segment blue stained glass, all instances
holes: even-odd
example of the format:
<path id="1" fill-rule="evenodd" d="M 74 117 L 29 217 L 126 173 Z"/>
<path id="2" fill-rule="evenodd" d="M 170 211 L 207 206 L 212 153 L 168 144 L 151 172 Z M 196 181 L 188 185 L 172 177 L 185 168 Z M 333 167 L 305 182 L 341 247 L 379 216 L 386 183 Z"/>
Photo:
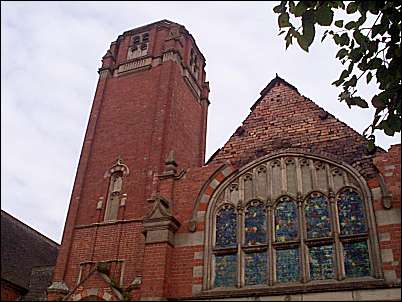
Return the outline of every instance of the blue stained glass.
<path id="1" fill-rule="evenodd" d="M 364 212 L 363 203 L 358 193 L 352 190 L 347 190 L 339 194 L 337 202 L 338 206 L 340 228 L 341 234 L 344 235 L 363 233 L 367 232 L 367 226 L 365 222 L 365 217 Z"/>
<path id="2" fill-rule="evenodd" d="M 331 230 L 330 217 L 327 198 L 320 194 L 312 195 L 308 200 L 305 207 L 305 211 L 307 227 L 307 237 L 309 238 L 326 237 L 331 236 Z"/>
<path id="3" fill-rule="evenodd" d="M 284 282 L 282 283 L 293 282 L 298 281 L 300 277 L 299 254 L 299 249 L 284 249 L 282 250 L 276 250 L 276 278 L 278 282 Z"/>
<path id="4" fill-rule="evenodd" d="M 237 220 L 236 213 L 234 207 L 229 205 L 225 205 L 218 213 L 216 217 L 216 247 L 235 247 L 237 242 L 237 238 L 236 234 L 237 230 Z"/>
<path id="5" fill-rule="evenodd" d="M 264 204 L 260 202 L 253 202 L 245 209 L 245 241 L 246 245 L 264 244 L 266 241 L 266 210 Z"/>
<path id="6" fill-rule="evenodd" d="M 229 255 L 221 255 L 215 257 L 215 287 L 235 287 L 237 280 L 237 254 L 231 254 Z"/>
<path id="7" fill-rule="evenodd" d="M 309 251 L 310 273 L 311 280 L 330 279 L 334 278 L 333 252 L 333 245 L 329 245 L 325 246 L 318 246 L 310 247 Z"/>
<path id="8" fill-rule="evenodd" d="M 266 283 L 267 279 L 267 252 L 263 252 L 259 253 L 251 253 L 245 254 L 245 285 L 253 285 L 262 284 Z"/>
<path id="9" fill-rule="evenodd" d="M 297 239 L 298 233 L 297 210 L 296 204 L 287 197 L 283 197 L 281 201 L 277 206 L 275 210 L 275 234 L 277 242 L 282 242 Z"/>
<path id="10" fill-rule="evenodd" d="M 357 277 L 370 276 L 370 264 L 368 250 L 367 242 L 356 242 L 352 243 L 344 243 L 345 272 L 347 277 Z"/>

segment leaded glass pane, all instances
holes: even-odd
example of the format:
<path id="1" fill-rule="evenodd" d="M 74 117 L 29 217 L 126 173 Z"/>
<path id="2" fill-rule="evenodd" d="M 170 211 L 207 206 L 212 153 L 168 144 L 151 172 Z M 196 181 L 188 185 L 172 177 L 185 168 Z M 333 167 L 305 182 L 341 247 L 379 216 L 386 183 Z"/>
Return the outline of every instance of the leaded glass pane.
<path id="1" fill-rule="evenodd" d="M 367 227 L 365 221 L 365 217 L 364 212 L 363 203 L 358 193 L 352 190 L 348 190 L 341 193 L 338 197 L 337 203 L 338 205 L 340 228 L 341 234 L 344 235 L 363 233 L 367 232 Z"/>
<path id="2" fill-rule="evenodd" d="M 248 245 L 262 244 L 266 243 L 266 210 L 264 204 L 258 201 L 254 201 L 246 208 L 245 213 L 245 244 Z"/>
<path id="3" fill-rule="evenodd" d="M 294 282 L 299 280 L 300 272 L 299 273 L 300 268 L 299 261 L 299 249 L 282 249 L 280 250 L 276 250 L 276 277 L 277 281 L 285 283 L 290 282 Z"/>
<path id="4" fill-rule="evenodd" d="M 306 220 L 307 226 L 307 234 L 308 238 L 312 238 L 325 237 L 331 236 L 331 228 L 329 212 L 328 203 L 327 199 L 324 195 L 316 194 L 309 197 L 306 204 L 305 209 Z"/>
<path id="5" fill-rule="evenodd" d="M 215 256 L 215 287 L 233 287 L 236 285 L 237 277 L 237 254 L 231 254 L 229 255 L 223 255 Z"/>
<path id="6" fill-rule="evenodd" d="M 222 209 L 220 209 L 216 217 L 216 247 L 235 247 L 237 242 L 236 238 L 237 226 L 237 222 L 236 213 L 234 207 L 229 205 L 225 205 Z"/>
<path id="7" fill-rule="evenodd" d="M 262 284 L 266 283 L 267 279 L 267 252 L 262 252 L 258 253 L 251 253 L 245 254 L 245 285 L 253 285 Z"/>
<path id="8" fill-rule="evenodd" d="M 327 245 L 325 246 L 318 246 L 310 247 L 309 251 L 310 273 L 310 278 L 313 280 L 326 279 L 330 279 L 334 278 L 333 250 L 333 245 Z"/>
<path id="9" fill-rule="evenodd" d="M 297 239 L 298 234 L 297 211 L 297 207 L 295 203 L 287 197 L 283 197 L 281 201 L 277 206 L 275 210 L 275 234 L 277 242 L 282 242 Z"/>
<path id="10" fill-rule="evenodd" d="M 355 277 L 370 276 L 370 264 L 368 250 L 367 242 L 355 242 L 353 243 L 345 243 L 344 246 L 345 268 L 345 272 L 347 277 Z"/>

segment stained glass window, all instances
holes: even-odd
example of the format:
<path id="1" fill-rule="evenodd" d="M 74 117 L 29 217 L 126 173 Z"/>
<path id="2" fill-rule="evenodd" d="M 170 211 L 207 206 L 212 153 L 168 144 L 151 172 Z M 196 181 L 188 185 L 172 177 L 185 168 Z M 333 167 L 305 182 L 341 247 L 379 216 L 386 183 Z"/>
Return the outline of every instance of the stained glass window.
<path id="1" fill-rule="evenodd" d="M 344 243 L 345 272 L 347 277 L 355 277 L 370 276 L 370 264 L 368 250 L 367 242 L 355 242 L 351 243 Z"/>
<path id="2" fill-rule="evenodd" d="M 277 206 L 275 210 L 275 234 L 277 242 L 282 242 L 297 239 L 298 233 L 297 211 L 297 207 L 295 203 L 291 199 L 287 197 L 283 197 L 280 202 Z"/>
<path id="3" fill-rule="evenodd" d="M 365 217 L 364 212 L 363 203 L 358 193 L 354 191 L 349 189 L 342 192 L 338 197 L 337 201 L 339 214 L 339 219 L 341 234 L 344 235 L 356 234 L 363 233 L 367 232 L 367 227 L 365 221 Z"/>
<path id="4" fill-rule="evenodd" d="M 307 227 L 307 237 L 310 238 L 328 237 L 331 236 L 331 228 L 330 217 L 327 198 L 323 195 L 319 194 L 315 194 L 310 196 L 306 203 L 305 210 L 306 221 Z"/>
<path id="5" fill-rule="evenodd" d="M 226 205 L 220 209 L 217 215 L 216 220 L 216 247 L 235 247 L 237 240 L 236 241 L 237 223 L 236 212 L 233 206 Z"/>
<path id="6" fill-rule="evenodd" d="M 325 279 L 330 279 L 334 278 L 334 274 L 333 251 L 333 245 L 325 245 L 323 246 L 314 246 L 309 248 L 310 277 L 312 280 Z"/>
<path id="7" fill-rule="evenodd" d="M 236 285 L 237 275 L 237 254 L 230 254 L 228 255 L 219 255 L 215 257 L 215 287 L 232 287 Z"/>
<path id="8" fill-rule="evenodd" d="M 245 210 L 245 245 L 253 245 L 266 243 L 266 211 L 265 207 L 263 203 L 257 201 L 253 201 Z"/>
<path id="9" fill-rule="evenodd" d="M 267 282 L 267 252 L 261 252 L 259 253 L 249 253 L 245 254 L 245 281 L 246 285 L 252 285 L 263 284 Z"/>
<path id="10" fill-rule="evenodd" d="M 277 281 L 285 283 L 290 282 L 294 282 L 299 280 L 300 273 L 299 256 L 299 249 L 281 249 L 276 251 L 276 277 Z"/>
<path id="11" fill-rule="evenodd" d="M 313 158 L 300 158 L 281 170 L 282 164 L 286 163 L 286 158 L 273 158 L 268 162 L 251 166 L 217 189 L 213 194 L 210 205 L 216 204 L 216 208 L 208 208 L 207 216 L 212 215 L 215 225 L 209 222 L 206 235 L 208 249 L 205 250 L 205 258 L 211 261 L 204 274 L 206 290 L 216 288 L 234 290 L 234 287 L 247 287 L 251 290 L 262 287 L 300 287 L 318 284 L 336 284 L 343 287 L 342 280 L 363 277 L 368 276 L 377 269 L 376 265 L 381 261 L 376 253 L 371 254 L 370 248 L 374 243 L 370 241 L 372 235 L 368 209 L 369 200 L 364 200 L 360 192 L 364 192 L 363 187 L 350 187 L 347 183 L 357 186 L 360 182 L 349 171 L 329 162 L 320 161 L 320 174 L 310 165 L 300 173 L 298 169 L 303 161 L 310 163 L 318 161 Z M 334 183 L 333 174 L 334 168 L 342 170 L 342 175 L 335 188 L 329 186 Z M 233 186 L 237 187 L 247 178 L 247 186 L 241 186 L 234 195 Z M 267 168 L 263 176 L 258 172 L 262 165 Z M 289 176 L 294 177 L 289 184 Z"/>

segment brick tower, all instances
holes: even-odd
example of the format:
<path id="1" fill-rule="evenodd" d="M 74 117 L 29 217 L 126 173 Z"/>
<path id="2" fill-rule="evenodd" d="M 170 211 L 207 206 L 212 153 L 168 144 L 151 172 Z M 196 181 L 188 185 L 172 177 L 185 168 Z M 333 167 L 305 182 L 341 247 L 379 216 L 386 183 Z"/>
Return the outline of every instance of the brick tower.
<path id="1" fill-rule="evenodd" d="M 162 229 L 169 238 L 179 225 L 174 217 L 155 224 L 151 219 L 149 229 L 143 226 L 142 220 L 152 207 L 155 211 L 167 202 L 156 198 L 161 190 L 173 191 L 167 187 L 160 188 L 159 179 L 164 176 L 179 177 L 182 170 L 204 164 L 209 87 L 204 70 L 205 60 L 190 33 L 181 25 L 164 20 L 124 32 L 113 42 L 102 59 L 102 66 L 99 70 L 99 78 L 81 154 L 62 240 L 62 244 L 49 293 L 49 301 L 63 295 L 79 294 L 82 290 L 92 289 L 92 296 L 116 299 L 122 299 L 123 290 L 117 291 L 111 284 L 119 288 L 131 286 L 130 290 L 134 289 L 146 279 L 143 273 L 144 253 L 151 253 L 144 246 L 144 234 L 152 235 L 152 226 Z M 169 252 L 169 241 L 158 238 L 158 253 Z M 134 300 L 140 297 L 135 290 L 129 293 Z M 100 288 L 109 287 L 114 290 L 99 293 Z M 155 297 L 159 297 L 158 288 L 152 288 Z"/>

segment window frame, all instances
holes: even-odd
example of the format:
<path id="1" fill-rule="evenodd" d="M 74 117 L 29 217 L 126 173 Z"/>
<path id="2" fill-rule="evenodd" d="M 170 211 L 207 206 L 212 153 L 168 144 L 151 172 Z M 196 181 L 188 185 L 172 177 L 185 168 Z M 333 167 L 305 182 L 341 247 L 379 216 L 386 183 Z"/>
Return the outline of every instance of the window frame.
<path id="1" fill-rule="evenodd" d="M 346 163 L 342 163 L 320 156 L 304 153 L 287 152 L 260 158 L 229 175 L 212 193 L 206 215 L 204 256 L 203 292 L 230 291 L 234 290 L 239 292 L 258 289 L 266 289 L 270 291 L 283 287 L 296 289 L 302 286 L 320 284 L 329 284 L 328 289 L 333 289 L 334 284 L 338 286 L 358 281 L 363 283 L 383 279 L 383 275 L 379 253 L 379 246 L 375 226 L 374 214 L 372 206 L 371 194 L 363 177 L 353 168 Z M 236 182 L 240 192 L 244 187 L 244 178 L 263 167 L 267 171 L 271 171 L 269 164 L 277 161 L 281 162 L 283 171 L 283 162 L 289 157 L 294 157 L 298 166 L 301 160 L 306 160 L 312 163 L 318 161 L 323 163 L 328 176 L 335 167 L 353 177 L 355 184 L 348 183 L 335 193 L 330 188 L 334 184 L 328 181 L 328 192 L 324 192 L 313 187 L 311 191 L 296 195 L 285 192 L 273 200 L 264 200 L 255 196 L 243 202 L 240 193 L 237 205 L 227 201 L 236 209 L 237 215 L 237 271 L 237 283 L 235 287 L 214 287 L 214 257 L 216 253 L 223 254 L 230 251 L 222 248 L 218 250 L 214 249 L 215 238 L 215 217 L 220 205 L 216 205 L 222 193 Z M 351 188 L 359 194 L 362 201 L 365 219 L 367 226 L 367 232 L 361 238 L 367 242 L 368 247 L 371 275 L 366 277 L 350 278 L 346 277 L 343 256 L 342 242 L 357 241 L 358 235 L 339 235 L 339 220 L 337 204 L 337 197 L 343 190 Z M 297 203 L 298 237 L 297 241 L 290 243 L 274 242 L 275 224 L 274 216 L 276 207 L 282 196 L 288 196 Z M 307 238 L 307 225 L 305 215 L 305 208 L 308 198 L 315 193 L 319 193 L 327 198 L 328 211 L 330 215 L 331 237 L 319 238 Z M 245 209 L 253 200 L 257 200 L 266 206 L 266 215 L 267 219 L 266 226 L 267 241 L 265 245 L 251 246 L 245 246 Z M 292 283 L 278 283 L 275 276 L 276 260 L 275 247 L 281 247 L 292 246 L 292 244 L 298 246 L 299 252 L 300 274 L 300 281 Z M 333 251 L 333 259 L 334 279 L 311 279 L 308 257 L 309 253 L 308 248 L 317 245 L 332 245 Z M 267 282 L 259 285 L 245 285 L 245 253 L 255 250 L 262 251 L 267 250 Z"/>

